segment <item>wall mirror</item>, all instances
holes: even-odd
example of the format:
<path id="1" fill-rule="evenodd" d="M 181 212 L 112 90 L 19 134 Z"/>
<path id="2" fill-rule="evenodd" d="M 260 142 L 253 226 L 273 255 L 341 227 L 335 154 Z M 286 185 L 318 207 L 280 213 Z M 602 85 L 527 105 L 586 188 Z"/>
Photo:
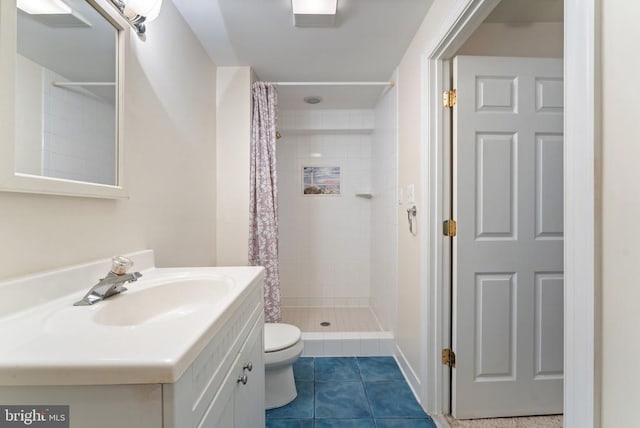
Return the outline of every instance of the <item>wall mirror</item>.
<path id="1" fill-rule="evenodd" d="M 122 103 L 121 24 L 103 0 L 16 0 L 7 2 L 3 0 L 0 12 L 0 50 L 3 80 L 6 70 L 13 85 L 4 84 L 3 92 L 12 93 L 12 107 L 8 103 L 0 110 L 5 124 L 13 131 L 2 134 L 2 190 L 26 192 L 115 198 L 126 197 L 122 181 L 122 157 L 120 115 Z"/>

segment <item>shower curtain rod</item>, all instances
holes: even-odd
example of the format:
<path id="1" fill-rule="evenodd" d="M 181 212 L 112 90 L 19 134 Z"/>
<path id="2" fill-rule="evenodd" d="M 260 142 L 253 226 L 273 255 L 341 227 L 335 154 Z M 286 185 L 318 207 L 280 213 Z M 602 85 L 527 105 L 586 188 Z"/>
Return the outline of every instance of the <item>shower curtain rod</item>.
<path id="1" fill-rule="evenodd" d="M 283 86 L 388 86 L 395 87 L 395 81 L 391 81 L 389 82 L 272 82 L 276 85 Z"/>
<path id="2" fill-rule="evenodd" d="M 52 80 L 51 85 L 55 87 L 81 86 L 116 86 L 116 82 L 79 82 L 57 81 L 53 81 Z"/>

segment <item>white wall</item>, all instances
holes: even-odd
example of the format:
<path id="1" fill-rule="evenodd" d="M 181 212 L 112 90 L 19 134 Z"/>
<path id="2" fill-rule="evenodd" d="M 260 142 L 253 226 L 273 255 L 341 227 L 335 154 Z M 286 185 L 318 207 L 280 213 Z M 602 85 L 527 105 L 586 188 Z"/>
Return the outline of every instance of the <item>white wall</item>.
<path id="1" fill-rule="evenodd" d="M 126 95 L 124 113 L 125 184 L 130 194 L 130 200 L 112 200 L 5 193 L 0 193 L 0 278 L 6 278 L 147 248 L 155 248 L 158 264 L 162 266 L 209 265 L 215 263 L 215 67 L 171 2 L 164 2 L 160 17 L 148 26 L 148 41 L 144 42 L 131 33 L 126 42 Z"/>
<path id="2" fill-rule="evenodd" d="M 283 136 L 277 143 L 277 161 L 280 241 L 279 246 L 282 301 L 284 306 L 368 306 L 370 294 L 370 217 L 372 200 L 355 196 L 357 192 L 371 192 L 371 158 L 372 138 L 370 134 L 362 132 L 363 128 L 371 131 L 373 123 L 373 111 L 316 110 L 312 111 L 280 111 L 280 128 Z M 302 170 L 303 166 L 341 166 L 341 196 L 303 196 Z M 357 129 L 361 131 L 349 134 L 344 132 Z"/>
<path id="3" fill-rule="evenodd" d="M 427 160 L 422 156 L 422 146 L 423 137 L 421 124 L 428 115 L 422 103 L 422 83 L 425 71 L 422 64 L 423 54 L 430 45 L 444 23 L 448 22 L 448 16 L 456 9 L 456 3 L 449 0 L 435 0 L 397 68 L 398 80 L 398 186 L 406 192 L 407 185 L 415 184 L 415 202 L 419 213 L 430 208 L 424 205 L 422 197 L 426 183 L 422 181 L 426 173 Z M 427 254 L 421 254 L 421 236 L 411 234 L 408 229 L 406 217 L 407 203 L 398 206 L 398 308 L 395 335 L 397 347 L 410 372 L 409 379 L 413 387 L 420 391 L 419 381 L 425 376 L 425 366 L 426 356 L 421 353 L 421 338 L 426 337 L 426 327 L 422 321 L 421 309 L 426 307 L 421 288 L 421 264 L 426 263 Z"/>
<path id="4" fill-rule="evenodd" d="M 250 67 L 219 67 L 217 73 L 216 105 L 217 109 L 217 162 L 216 166 L 218 187 L 216 196 L 217 202 L 217 226 L 216 241 L 218 265 L 248 265 L 250 158 L 251 130 L 251 85 L 253 77 Z"/>
<path id="5" fill-rule="evenodd" d="M 398 91 L 394 88 L 389 88 L 383 93 L 376 104 L 375 115 L 375 127 L 373 135 L 372 152 L 372 187 L 373 197 L 371 204 L 371 306 L 382 326 L 383 330 L 394 331 L 396 317 L 397 287 L 397 230 L 398 226 L 397 207 L 397 97 Z M 389 80 L 394 81 L 398 77 L 394 74 Z"/>
<path id="6" fill-rule="evenodd" d="M 563 40 L 563 23 L 547 22 L 543 23 L 523 23 L 517 24 L 495 23 L 482 23 L 458 51 L 458 55 L 501 56 L 536 57 L 551 57 L 562 58 L 564 45 Z"/>
<path id="7" fill-rule="evenodd" d="M 640 426 L 640 414 L 637 407 L 640 402 L 640 367 L 637 362 L 640 351 L 640 341 L 637 333 L 640 329 L 640 289 L 637 269 L 640 258 L 640 225 L 637 220 L 640 216 L 640 144 L 640 99 L 636 96 L 640 91 L 638 72 L 640 68 L 640 54 L 637 48 L 637 42 L 640 38 L 640 27 L 636 19 L 640 14 L 640 2 L 603 0 L 601 5 L 602 57 L 602 190 L 601 237 L 602 247 L 602 400 L 602 428 Z"/>

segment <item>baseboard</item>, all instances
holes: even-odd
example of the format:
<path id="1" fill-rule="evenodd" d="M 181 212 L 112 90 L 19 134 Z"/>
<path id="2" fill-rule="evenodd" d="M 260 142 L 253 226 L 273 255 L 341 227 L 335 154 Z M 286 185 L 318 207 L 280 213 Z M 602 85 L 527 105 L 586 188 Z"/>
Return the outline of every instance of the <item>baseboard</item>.
<path id="1" fill-rule="evenodd" d="M 437 414 L 439 415 L 430 415 L 430 416 L 434 422 L 437 428 L 450 428 L 450 426 L 445 416 L 441 414 Z"/>
<path id="2" fill-rule="evenodd" d="M 420 396 L 415 392 L 420 390 L 421 383 L 419 378 L 411 367 L 403 353 L 397 344 L 396 344 L 394 356 L 397 362 L 399 367 L 411 389 L 417 401 L 421 404 L 423 408 L 425 407 L 422 401 Z"/>

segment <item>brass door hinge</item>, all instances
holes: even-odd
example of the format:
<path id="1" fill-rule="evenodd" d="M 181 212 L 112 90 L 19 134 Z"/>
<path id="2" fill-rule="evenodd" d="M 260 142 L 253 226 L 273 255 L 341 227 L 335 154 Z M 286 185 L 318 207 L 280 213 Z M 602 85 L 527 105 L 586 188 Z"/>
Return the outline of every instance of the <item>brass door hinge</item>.
<path id="1" fill-rule="evenodd" d="M 453 237 L 457 236 L 457 223 L 455 220 L 451 219 L 449 220 L 445 220 L 443 223 L 443 232 L 444 236 Z"/>
<path id="2" fill-rule="evenodd" d="M 452 350 L 447 348 L 442 350 L 442 361 L 443 365 L 446 365 L 452 368 L 455 368 L 456 364 L 456 358 L 455 354 Z"/>
<path id="3" fill-rule="evenodd" d="M 457 97 L 457 92 L 454 88 L 453 90 L 443 92 L 443 106 L 446 108 L 451 108 L 456 105 Z"/>

